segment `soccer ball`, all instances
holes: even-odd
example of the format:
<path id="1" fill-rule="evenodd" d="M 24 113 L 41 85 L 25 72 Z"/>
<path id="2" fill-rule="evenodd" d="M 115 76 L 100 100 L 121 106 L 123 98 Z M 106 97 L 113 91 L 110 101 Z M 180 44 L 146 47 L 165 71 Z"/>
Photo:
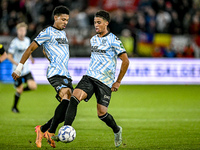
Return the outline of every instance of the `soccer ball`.
<path id="1" fill-rule="evenodd" d="M 59 129 L 58 136 L 61 142 L 67 143 L 71 142 L 75 139 L 76 135 L 76 133 L 75 129 L 71 126 L 66 125 L 64 126 L 63 126 Z"/>

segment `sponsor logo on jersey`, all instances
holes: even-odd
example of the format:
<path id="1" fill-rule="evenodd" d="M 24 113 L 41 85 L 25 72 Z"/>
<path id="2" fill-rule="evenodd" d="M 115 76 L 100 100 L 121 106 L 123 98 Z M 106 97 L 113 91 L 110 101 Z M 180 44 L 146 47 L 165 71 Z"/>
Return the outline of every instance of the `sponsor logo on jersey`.
<path id="1" fill-rule="evenodd" d="M 98 46 L 92 46 L 91 48 L 91 52 L 104 53 L 106 53 L 106 50 L 104 50 L 98 49 Z"/>
<path id="2" fill-rule="evenodd" d="M 56 38 L 56 40 L 58 43 L 59 44 L 68 44 L 67 40 L 65 39 L 67 38 Z"/>
<path id="3" fill-rule="evenodd" d="M 16 50 L 19 52 L 23 52 L 27 49 L 20 49 Z"/>

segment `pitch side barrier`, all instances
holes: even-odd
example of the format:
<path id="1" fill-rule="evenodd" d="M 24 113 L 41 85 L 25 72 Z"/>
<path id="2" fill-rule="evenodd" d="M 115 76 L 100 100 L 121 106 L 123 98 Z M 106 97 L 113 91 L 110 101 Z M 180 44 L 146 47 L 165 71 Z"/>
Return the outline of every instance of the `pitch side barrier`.
<path id="1" fill-rule="evenodd" d="M 126 74 L 123 79 L 122 84 L 200 84 L 200 59 L 170 59 L 166 58 L 166 59 L 162 58 L 158 59 L 148 58 L 130 58 L 130 64 Z M 70 58 L 68 67 L 71 75 L 73 79 L 73 83 L 75 84 L 79 82 L 81 78 L 86 72 L 87 68 L 88 68 L 90 59 L 88 58 Z M 49 62 L 46 58 L 35 58 L 35 63 L 33 64 L 30 63 L 30 67 L 35 80 L 39 84 L 49 84 L 46 78 L 46 73 Z M 13 82 L 11 75 L 12 71 L 12 64 L 7 60 L 0 64 L 0 81 L 6 83 Z M 121 61 L 122 60 L 118 59 L 116 75 L 120 72 Z"/>

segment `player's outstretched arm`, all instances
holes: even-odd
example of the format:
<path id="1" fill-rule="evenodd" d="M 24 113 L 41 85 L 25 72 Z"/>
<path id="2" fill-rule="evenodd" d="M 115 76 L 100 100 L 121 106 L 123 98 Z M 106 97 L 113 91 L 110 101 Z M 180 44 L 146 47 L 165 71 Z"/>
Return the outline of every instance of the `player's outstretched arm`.
<path id="1" fill-rule="evenodd" d="M 38 44 L 34 41 L 33 41 L 24 53 L 21 59 L 19 64 L 18 65 L 16 69 L 12 74 L 13 79 L 15 80 L 20 77 L 23 66 L 23 65 L 30 56 L 33 51 L 38 47 Z"/>
<path id="2" fill-rule="evenodd" d="M 122 61 L 122 62 L 119 74 L 117 79 L 116 82 L 114 82 L 111 88 L 111 91 L 114 92 L 115 91 L 116 92 L 117 91 L 124 76 L 128 68 L 129 64 L 129 60 L 127 54 L 128 53 L 124 53 L 119 56 L 119 57 Z"/>
<path id="3" fill-rule="evenodd" d="M 7 54 L 4 50 L 4 52 L 0 57 L 0 63 L 4 61 L 7 57 Z"/>
<path id="4" fill-rule="evenodd" d="M 17 66 L 19 64 L 14 60 L 13 55 L 14 54 L 8 53 L 7 57 L 9 61 L 13 64 Z"/>

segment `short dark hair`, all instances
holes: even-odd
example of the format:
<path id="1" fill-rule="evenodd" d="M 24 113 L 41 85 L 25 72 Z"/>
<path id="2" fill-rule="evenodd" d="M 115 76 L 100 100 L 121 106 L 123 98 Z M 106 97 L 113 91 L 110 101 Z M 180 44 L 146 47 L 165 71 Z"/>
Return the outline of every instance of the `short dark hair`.
<path id="1" fill-rule="evenodd" d="M 57 6 L 53 11 L 53 16 L 58 15 L 58 16 L 62 14 L 65 14 L 69 15 L 69 9 L 65 6 L 64 6 L 60 5 L 62 6 Z"/>
<path id="2" fill-rule="evenodd" d="M 95 15 L 95 17 L 100 17 L 109 22 L 110 22 L 110 16 L 108 12 L 103 10 L 98 11 Z"/>

